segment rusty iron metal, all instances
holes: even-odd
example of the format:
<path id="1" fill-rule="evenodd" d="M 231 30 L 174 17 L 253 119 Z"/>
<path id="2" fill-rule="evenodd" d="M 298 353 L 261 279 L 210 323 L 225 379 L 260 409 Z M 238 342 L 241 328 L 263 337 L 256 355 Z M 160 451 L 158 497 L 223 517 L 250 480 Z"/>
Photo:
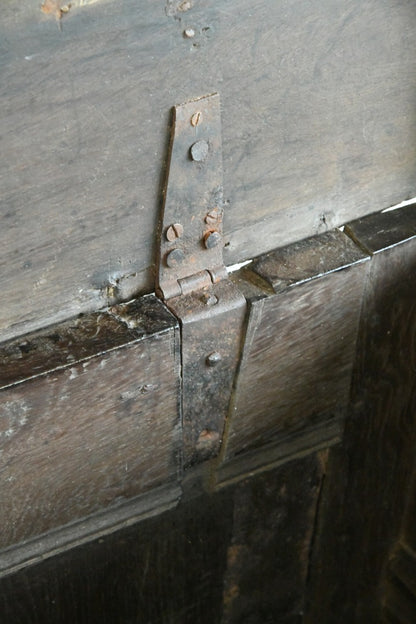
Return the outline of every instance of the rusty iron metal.
<path id="1" fill-rule="evenodd" d="M 170 242 L 172 242 L 178 238 L 180 238 L 183 236 L 183 232 L 184 230 L 182 225 L 178 223 L 175 223 L 168 227 L 168 228 L 166 232 L 166 239 Z"/>
<path id="2" fill-rule="evenodd" d="M 221 361 L 222 360 L 222 356 L 221 354 L 217 352 L 212 352 L 214 353 L 209 354 L 206 359 L 206 364 L 209 366 L 214 366 L 218 365 Z"/>
<path id="3" fill-rule="evenodd" d="M 219 94 L 213 94 L 175 107 L 169 160 L 168 179 L 164 194 L 163 225 L 161 232 L 159 249 L 160 253 L 157 277 L 157 294 L 165 300 L 181 294 L 180 280 L 210 269 L 214 272 L 223 266 L 222 245 L 218 243 L 207 249 L 204 239 L 216 232 L 222 241 L 223 194 L 222 177 L 222 152 L 220 106 Z M 172 250 L 180 250 L 183 255 L 183 262 L 170 262 Z M 175 228 L 175 224 L 179 224 L 183 227 L 182 236 L 174 236 L 170 228 Z M 205 285 L 209 285 L 212 281 L 207 274 Z M 194 161 L 192 153 L 197 157 Z"/>
<path id="4" fill-rule="evenodd" d="M 223 242 L 222 230 L 223 216 L 222 157 L 220 107 L 219 94 L 215 94 L 175 107 L 168 177 L 164 195 L 165 200 L 160 242 L 156 292 L 181 322 L 183 458 L 185 468 L 216 456 L 220 449 L 225 422 L 229 408 L 234 378 L 239 360 L 247 300 L 229 280 L 222 256 Z"/>
<path id="5" fill-rule="evenodd" d="M 222 242 L 222 238 L 218 231 L 211 231 L 213 232 L 208 232 L 204 237 L 204 242 L 205 246 L 207 249 L 211 249 L 217 246 Z"/>
<path id="6" fill-rule="evenodd" d="M 183 263 L 185 259 L 185 255 L 181 249 L 172 249 L 167 255 L 166 259 L 166 263 L 169 268 L 174 268 Z"/>
<path id="7" fill-rule="evenodd" d="M 190 149 L 191 156 L 193 161 L 200 162 L 205 161 L 208 155 L 209 151 L 209 144 L 204 140 L 199 140 L 192 145 Z M 191 120 L 192 122 L 192 117 Z"/>
<path id="8" fill-rule="evenodd" d="M 202 121 L 202 113 L 199 111 L 195 113 L 192 116 L 190 121 L 193 127 L 195 127 L 201 123 Z"/>
<path id="9" fill-rule="evenodd" d="M 240 354 L 240 346 L 246 310 L 246 299 L 229 280 L 222 280 L 207 289 L 204 295 L 218 301 L 213 305 L 207 305 L 198 291 L 172 299 L 167 302 L 169 308 L 181 322 L 182 348 L 182 404 L 184 459 L 185 468 L 216 456 L 220 449 L 226 417 L 228 413 L 234 378 Z M 204 431 L 208 431 L 211 435 L 202 435 Z M 204 440 L 201 445 L 201 435 Z"/>

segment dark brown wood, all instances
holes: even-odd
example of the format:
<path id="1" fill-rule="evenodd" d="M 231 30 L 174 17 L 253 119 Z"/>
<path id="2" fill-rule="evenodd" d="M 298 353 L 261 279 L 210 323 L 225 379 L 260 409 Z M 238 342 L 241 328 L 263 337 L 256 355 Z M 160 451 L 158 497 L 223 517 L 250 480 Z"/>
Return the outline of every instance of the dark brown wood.
<path id="1" fill-rule="evenodd" d="M 309 567 L 309 557 L 317 504 L 326 464 L 327 453 L 322 452 L 299 461 L 290 462 L 279 469 L 240 483 L 234 492 L 234 521 L 231 541 L 228 551 L 228 563 L 224 578 L 224 609 L 221 624 L 238 624 L 243 622 L 249 624 L 293 624 L 301 622 L 304 608 L 305 585 Z"/>
<path id="2" fill-rule="evenodd" d="M 0 391 L 0 466 L 1 478 L 0 501 L 0 547 L 9 546 L 128 500 L 151 489 L 177 480 L 180 468 L 179 359 L 178 327 L 175 319 L 155 297 L 148 296 L 131 304 L 117 307 L 108 312 L 75 319 L 21 340 L 6 344 L 0 354 L 3 387 Z"/>
<path id="3" fill-rule="evenodd" d="M 399 542 L 390 561 L 389 560 L 386 582 L 384 586 L 383 605 L 383 621 L 389 624 L 393 624 L 397 622 L 401 624 L 413 624 L 416 619 L 416 551 L 412 550 L 406 543 Z"/>
<path id="4" fill-rule="evenodd" d="M 103 624 L 196 624 L 271 624 L 275 622 L 293 624 L 301 621 L 315 514 L 327 458 L 324 454 L 316 454 L 210 495 L 199 490 L 197 496 L 193 496 L 193 490 L 185 491 L 184 499 L 177 508 L 89 543 L 0 580 L 0 621 L 10 624 L 32 624 L 37 621 L 64 624 L 99 622 Z"/>
<path id="5" fill-rule="evenodd" d="M 232 528 L 232 498 L 224 493 L 214 497 L 200 496 L 179 508 L 90 543 L 0 580 L 0 621 L 9 624 L 32 624 L 36 622 L 50 622 L 56 624 L 89 624 L 97 622 L 105 624 L 163 624 L 168 621 L 174 624 L 218 624 L 222 601 L 222 580 L 226 564 L 226 554 Z"/>
<path id="6" fill-rule="evenodd" d="M 2 6 L 0 56 L 2 120 L 0 287 L 2 295 L 0 325 L 2 340 L 136 294 L 154 289 L 154 234 L 159 216 L 161 183 L 167 150 L 169 115 L 171 106 L 218 90 L 222 94 L 224 162 L 226 257 L 227 264 L 249 258 L 415 195 L 416 185 L 414 78 L 416 4 L 408 0 L 324 0 L 318 3 L 268 0 L 254 6 L 252 0 L 206 0 L 202 2 L 113 0 L 82 6 L 76 1 L 58 25 L 54 15 L 42 13 L 40 0 L 10 0 Z M 193 28 L 196 36 L 187 39 L 184 29 Z"/>
<path id="7" fill-rule="evenodd" d="M 407 208 L 400 211 L 372 216 L 349 225 L 348 229 L 361 244 L 373 253 L 365 294 L 358 343 L 358 354 L 353 377 L 352 396 L 343 445 L 330 451 L 327 476 L 324 488 L 311 577 L 310 605 L 305 622 L 362 622 L 378 624 L 381 620 L 384 588 L 383 577 L 389 556 L 400 533 L 413 470 L 416 435 L 416 389 L 415 372 L 416 306 L 415 287 L 416 261 L 415 208 Z M 403 240 L 397 231 L 405 229 Z"/>
<path id="8" fill-rule="evenodd" d="M 348 400 L 363 286 L 368 257 L 340 231 L 334 231 L 292 245 L 272 253 L 254 263 L 251 270 L 243 273 L 248 280 L 267 279 L 273 289 L 273 294 L 258 290 L 249 295 L 249 313 L 247 330 L 232 410 L 228 421 L 223 459 L 227 461 L 247 450 L 282 441 L 296 433 L 301 437 L 312 431 L 316 431 L 316 445 L 322 436 L 334 435 L 333 422 L 338 424 L 338 435 L 342 430 L 342 421 Z M 237 276 L 238 282 L 244 293 L 244 281 Z"/>
<path id="9" fill-rule="evenodd" d="M 396 622 L 407 624 L 416 621 L 416 500 L 416 461 L 414 457 L 414 469 L 411 487 L 409 488 L 407 506 L 402 526 L 401 534 L 393 549 L 388 563 L 383 586 L 383 612 L 384 620 L 390 624 Z M 416 391 L 414 397 L 414 413 L 416 413 Z"/>

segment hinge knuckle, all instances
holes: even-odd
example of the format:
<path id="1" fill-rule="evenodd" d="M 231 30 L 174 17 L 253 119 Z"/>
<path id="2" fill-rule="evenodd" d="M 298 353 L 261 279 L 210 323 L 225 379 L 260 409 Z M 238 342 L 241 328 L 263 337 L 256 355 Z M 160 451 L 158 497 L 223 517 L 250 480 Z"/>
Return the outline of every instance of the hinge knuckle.
<path id="1" fill-rule="evenodd" d="M 191 293 L 206 288 L 212 284 L 212 279 L 210 273 L 207 271 L 202 271 L 200 272 L 189 276 L 185 278 L 179 279 L 178 281 L 182 295 L 190 294 Z"/>

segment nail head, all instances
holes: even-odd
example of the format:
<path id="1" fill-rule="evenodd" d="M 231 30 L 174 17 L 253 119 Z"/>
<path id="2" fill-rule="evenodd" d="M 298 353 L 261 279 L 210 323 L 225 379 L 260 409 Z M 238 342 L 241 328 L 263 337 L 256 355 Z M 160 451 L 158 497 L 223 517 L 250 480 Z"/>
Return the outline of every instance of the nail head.
<path id="1" fill-rule="evenodd" d="M 166 257 L 166 263 L 169 268 L 173 268 L 182 263 L 185 258 L 185 256 L 182 250 L 178 249 L 172 249 L 174 250 L 170 251 Z"/>
<path id="2" fill-rule="evenodd" d="M 209 232 L 205 235 L 204 240 L 205 248 L 210 249 L 214 248 L 219 245 L 222 239 L 221 234 L 216 231 L 212 231 L 214 232 Z"/>
<path id="3" fill-rule="evenodd" d="M 202 121 L 202 113 L 199 111 L 195 113 L 192 116 L 190 121 L 192 126 L 195 127 L 199 125 Z"/>
<path id="4" fill-rule="evenodd" d="M 211 293 L 205 293 L 202 297 L 202 301 L 206 304 L 204 305 L 212 306 L 217 304 L 218 302 L 218 297 L 215 295 Z"/>
<path id="5" fill-rule="evenodd" d="M 182 237 L 183 233 L 184 230 L 182 225 L 178 223 L 175 223 L 168 227 L 167 231 L 166 232 L 166 237 L 169 242 L 171 242 L 177 239 Z"/>
<path id="6" fill-rule="evenodd" d="M 205 218 L 205 221 L 207 224 L 212 226 L 215 225 L 222 220 L 220 212 L 218 208 L 214 208 L 208 212 Z"/>
<path id="7" fill-rule="evenodd" d="M 190 151 L 192 160 L 196 162 L 203 162 L 206 158 L 208 154 L 209 148 L 208 144 L 205 140 L 201 140 L 196 142 L 191 146 Z"/>
<path id="8" fill-rule="evenodd" d="M 209 354 L 206 359 L 206 363 L 209 367 L 213 367 L 218 365 L 221 362 L 222 358 L 221 354 L 217 352 L 212 352 L 214 353 Z"/>

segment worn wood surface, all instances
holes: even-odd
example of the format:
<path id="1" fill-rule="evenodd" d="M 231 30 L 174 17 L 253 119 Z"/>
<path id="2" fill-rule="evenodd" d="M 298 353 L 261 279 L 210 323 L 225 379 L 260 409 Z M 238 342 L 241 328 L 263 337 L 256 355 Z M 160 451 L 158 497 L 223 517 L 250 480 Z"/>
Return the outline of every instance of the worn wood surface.
<path id="1" fill-rule="evenodd" d="M 388 565 L 385 584 L 383 584 L 383 624 L 413 624 L 416 620 L 416 552 L 403 540 L 397 544 Z"/>
<path id="2" fill-rule="evenodd" d="M 309 569 L 309 558 L 318 499 L 326 466 L 326 455 L 324 451 L 298 461 L 293 461 L 278 469 L 241 483 L 236 487 L 234 497 L 234 519 L 232 536 L 227 555 L 228 563 L 224 578 L 224 600 L 222 624 L 275 624 L 297 624 L 302 621 L 305 595 L 305 585 Z"/>
<path id="3" fill-rule="evenodd" d="M 416 621 L 416 503 L 416 457 L 413 462 L 414 468 L 412 482 L 408 492 L 407 506 L 399 538 L 392 550 L 387 566 L 383 588 L 383 622 L 390 624 L 397 622 L 401 624 L 410 624 Z M 414 410 L 416 414 L 416 392 L 415 394 Z"/>
<path id="4" fill-rule="evenodd" d="M 395 212 L 377 215 L 349 225 L 348 229 L 361 244 L 373 254 L 364 300 L 358 343 L 358 352 L 352 386 L 352 396 L 343 445 L 330 451 L 326 481 L 323 494 L 311 576 L 309 608 L 305 622 L 362 622 L 378 624 L 382 619 L 381 612 L 385 588 L 383 580 L 388 558 L 401 532 L 404 512 L 410 489 L 416 439 L 416 379 L 415 375 L 416 305 L 415 281 L 416 269 L 416 211 L 413 207 Z"/>
<path id="5" fill-rule="evenodd" d="M 0 172 L 1 202 L 0 286 L 2 294 L 0 328 L 1 340 L 139 292 L 153 290 L 154 234 L 160 207 L 160 192 L 168 138 L 169 112 L 172 105 L 219 90 L 222 100 L 224 163 L 226 258 L 227 264 L 257 255 L 414 195 L 416 188 L 415 108 L 416 4 L 409 0 L 325 0 L 318 3 L 268 0 L 255 4 L 249 0 L 142 0 L 102 0 L 82 7 L 76 2 L 58 24 L 55 16 L 41 11 L 39 0 L 3 2 L 0 29 L 0 74 L 2 155 Z M 187 39 L 183 34 L 186 28 L 194 28 L 195 36 Z"/>
<path id="6" fill-rule="evenodd" d="M 250 295 L 248 325 L 233 406 L 228 420 L 223 457 L 225 461 L 247 450 L 287 438 L 297 432 L 301 435 L 316 428 L 316 444 L 325 431 L 324 422 L 331 429 L 333 421 L 337 421 L 341 433 L 343 415 L 348 400 L 364 280 L 369 259 L 343 232 L 333 231 L 273 252 L 251 265 L 252 269 L 243 273 L 250 280 L 260 277 L 267 280 L 273 289 L 273 294 L 259 291 Z M 240 287 L 244 290 L 244 281 L 237 277 Z"/>
<path id="7" fill-rule="evenodd" d="M 179 468 L 180 425 L 179 418 L 179 338 L 176 320 L 154 296 L 148 296 L 131 304 L 114 308 L 110 312 L 83 317 L 49 329 L 22 340 L 6 344 L 0 353 L 0 374 L 3 386 L 0 390 L 0 548 L 8 546 L 127 500 L 150 489 L 177 480 Z"/>
<path id="8" fill-rule="evenodd" d="M 326 459 L 325 454 L 315 455 L 210 495 L 200 491 L 196 497 L 189 496 L 175 509 L 90 543 L 0 580 L 0 621 L 10 624 L 32 624 L 36 622 L 52 622 L 56 624 L 89 624 L 93 622 L 117 624 L 238 624 L 299 623 L 303 608 L 305 583 L 308 571 L 312 530 Z"/>
<path id="9" fill-rule="evenodd" d="M 193 623 L 213 624 L 217 621 L 222 599 L 222 579 L 225 567 L 227 545 L 230 538 L 232 522 L 232 500 L 223 495 L 213 499 L 209 497 L 200 498 L 192 503 L 96 541 L 6 578 L 0 581 L 0 621 L 10 624 L 32 624 L 36 622 L 50 622 L 56 624 L 88 624 L 99 621 L 104 624 Z"/>

